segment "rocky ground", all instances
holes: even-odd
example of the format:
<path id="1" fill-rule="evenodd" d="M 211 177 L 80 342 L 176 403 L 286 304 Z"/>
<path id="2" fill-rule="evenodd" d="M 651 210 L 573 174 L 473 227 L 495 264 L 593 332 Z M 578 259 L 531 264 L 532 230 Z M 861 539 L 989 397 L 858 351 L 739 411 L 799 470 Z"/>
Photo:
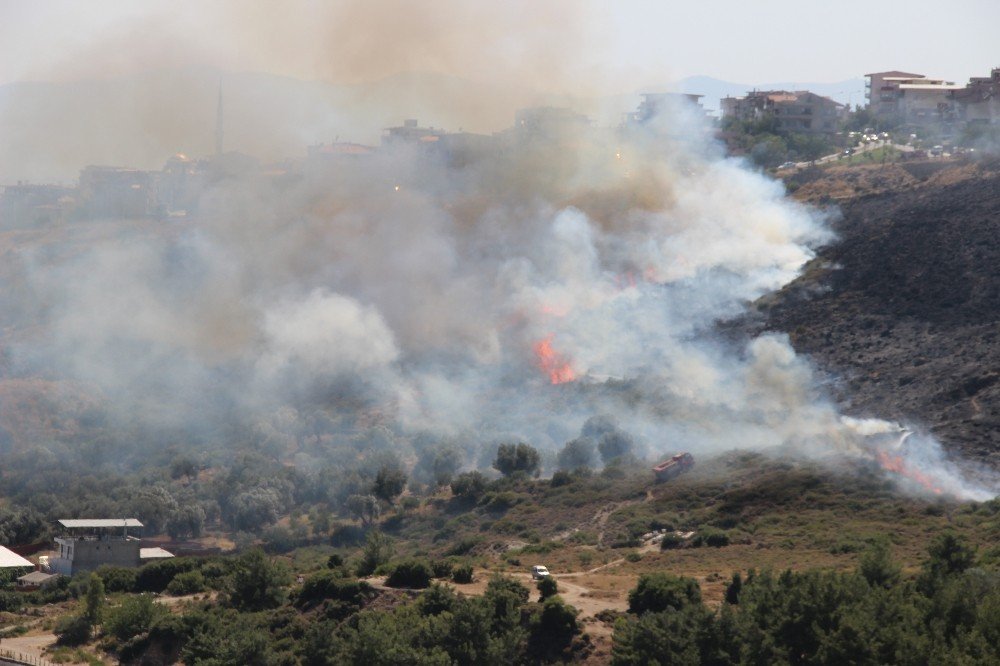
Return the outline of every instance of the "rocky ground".
<path id="1" fill-rule="evenodd" d="M 1000 467 L 1000 189 L 1000 159 L 969 161 L 943 161 L 815 169 L 791 176 L 790 185 L 798 199 L 827 206 L 838 217 L 833 225 L 840 239 L 822 249 L 801 278 L 776 295 L 760 300 L 752 329 L 787 331 L 797 349 L 830 373 L 832 391 L 850 414 L 900 419 L 928 428 L 951 449 Z"/>

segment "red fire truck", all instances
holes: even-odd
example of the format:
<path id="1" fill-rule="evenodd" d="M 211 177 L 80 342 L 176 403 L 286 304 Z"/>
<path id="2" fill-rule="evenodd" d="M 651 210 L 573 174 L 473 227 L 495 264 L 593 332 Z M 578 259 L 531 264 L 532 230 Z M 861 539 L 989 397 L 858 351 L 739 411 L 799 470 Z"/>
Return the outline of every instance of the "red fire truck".
<path id="1" fill-rule="evenodd" d="M 687 452 L 681 452 L 653 467 L 653 471 L 658 482 L 663 482 L 669 480 L 690 469 L 694 464 L 694 460 L 691 454 Z"/>

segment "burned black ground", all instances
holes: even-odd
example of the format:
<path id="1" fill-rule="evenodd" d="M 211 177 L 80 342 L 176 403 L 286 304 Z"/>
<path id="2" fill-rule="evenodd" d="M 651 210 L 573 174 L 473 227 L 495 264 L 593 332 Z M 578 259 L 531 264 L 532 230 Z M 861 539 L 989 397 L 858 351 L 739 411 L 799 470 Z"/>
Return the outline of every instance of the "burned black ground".
<path id="1" fill-rule="evenodd" d="M 898 419 L 930 430 L 951 450 L 1000 466 L 1000 169 L 1000 161 L 969 164 L 953 163 L 921 169 L 919 165 L 872 167 L 865 173 L 851 168 L 808 183 L 808 199 L 825 201 L 840 212 L 833 225 L 839 239 L 821 249 L 802 277 L 777 294 L 759 302 L 751 329 L 788 332 L 796 349 L 829 373 L 831 392 L 851 415 Z M 881 188 L 878 183 L 895 178 L 903 187 Z M 844 182 L 852 180 L 846 197 Z M 823 187 L 836 197 L 824 196 Z"/>

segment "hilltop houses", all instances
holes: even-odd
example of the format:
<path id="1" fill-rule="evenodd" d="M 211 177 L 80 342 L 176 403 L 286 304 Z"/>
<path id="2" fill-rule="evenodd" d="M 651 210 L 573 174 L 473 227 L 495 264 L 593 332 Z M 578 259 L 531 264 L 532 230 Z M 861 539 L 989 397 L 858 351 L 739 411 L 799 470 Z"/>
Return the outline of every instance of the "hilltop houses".
<path id="1" fill-rule="evenodd" d="M 752 91 L 741 97 L 726 97 L 720 100 L 721 111 L 723 119 L 731 118 L 742 121 L 769 118 L 775 119 L 778 130 L 791 133 L 816 134 L 833 134 L 837 132 L 848 111 L 847 106 L 831 99 L 806 90 L 794 91 L 770 90 L 772 91 Z"/>

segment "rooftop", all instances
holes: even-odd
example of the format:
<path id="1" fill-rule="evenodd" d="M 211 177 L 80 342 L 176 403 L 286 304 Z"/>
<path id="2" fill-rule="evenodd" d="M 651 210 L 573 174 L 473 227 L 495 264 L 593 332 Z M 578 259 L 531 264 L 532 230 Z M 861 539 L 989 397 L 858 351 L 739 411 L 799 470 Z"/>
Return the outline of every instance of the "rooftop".
<path id="1" fill-rule="evenodd" d="M 132 518 L 124 519 L 60 519 L 58 522 L 64 527 L 68 529 L 83 529 L 114 528 L 144 527 L 139 520 Z"/>
<path id="2" fill-rule="evenodd" d="M 34 568 L 34 564 L 5 547 L 0 546 L 0 568 L 17 567 L 29 567 Z"/>
<path id="3" fill-rule="evenodd" d="M 965 85 L 949 84 L 903 84 L 898 87 L 904 90 L 960 90 L 965 88 Z"/>
<path id="4" fill-rule="evenodd" d="M 60 576 L 57 574 L 53 574 L 40 571 L 34 571 L 18 578 L 17 580 L 29 584 L 39 584 L 47 581 L 52 578 Z"/>

